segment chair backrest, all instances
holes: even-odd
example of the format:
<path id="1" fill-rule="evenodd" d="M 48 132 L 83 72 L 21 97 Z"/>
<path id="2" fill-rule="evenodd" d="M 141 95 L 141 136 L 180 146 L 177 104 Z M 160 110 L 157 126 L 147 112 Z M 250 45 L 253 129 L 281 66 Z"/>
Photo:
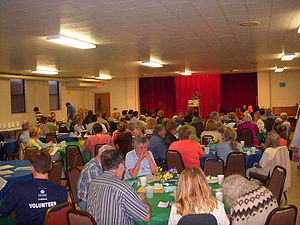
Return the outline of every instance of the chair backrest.
<path id="1" fill-rule="evenodd" d="M 275 119 L 270 118 L 266 118 L 264 121 L 264 125 L 267 132 L 271 131 L 272 130 L 275 123 Z"/>
<path id="2" fill-rule="evenodd" d="M 245 154 L 241 152 L 231 152 L 230 154 L 229 152 L 226 162 L 225 173 L 225 177 L 234 174 L 238 174 L 245 177 L 246 175 L 246 161 Z"/>
<path id="3" fill-rule="evenodd" d="M 2 131 L 1 134 L 3 137 L 4 138 L 11 138 L 11 136 L 10 132 L 6 131 Z"/>
<path id="4" fill-rule="evenodd" d="M 199 139 L 201 136 L 202 131 L 203 133 L 204 127 L 203 122 L 198 122 L 200 123 L 195 123 L 191 125 L 194 126 L 196 130 L 196 134 Z"/>
<path id="5" fill-rule="evenodd" d="M 92 215 L 87 212 L 79 210 L 74 209 L 70 209 L 67 213 L 67 217 L 69 225 L 97 225 L 96 221 L 95 220 Z"/>
<path id="6" fill-rule="evenodd" d="M 202 145 L 208 145 L 210 142 L 214 137 L 211 135 L 203 135 L 202 140 L 201 141 Z"/>
<path id="7" fill-rule="evenodd" d="M 72 209 L 72 204 L 69 202 L 65 202 L 60 204 L 49 208 L 46 212 L 45 218 L 44 221 L 44 225 L 58 225 L 56 224 L 64 225 L 68 225 L 67 215 L 67 211 L 71 209 Z"/>
<path id="8" fill-rule="evenodd" d="M 62 125 L 59 125 L 58 133 L 68 133 L 68 130 L 66 125 L 64 124 L 60 124 Z"/>
<path id="9" fill-rule="evenodd" d="M 150 141 L 150 139 L 151 139 L 153 135 L 151 134 L 146 134 L 147 139 Z"/>
<path id="10" fill-rule="evenodd" d="M 30 146 L 32 147 L 25 147 L 24 152 L 24 159 L 27 160 L 32 150 L 37 150 L 39 149 L 35 146 Z"/>
<path id="11" fill-rule="evenodd" d="M 168 169 L 172 168 L 176 168 L 178 169 L 178 173 L 181 173 L 185 168 L 180 152 L 176 150 L 168 150 L 167 153 L 167 165 Z"/>
<path id="12" fill-rule="evenodd" d="M 283 190 L 286 177 L 286 169 L 280 166 L 276 166 L 273 170 L 272 174 L 267 187 L 273 194 L 276 198 L 279 205 L 280 203 L 280 202 Z"/>
<path id="13" fill-rule="evenodd" d="M 219 158 L 215 157 L 217 158 L 208 158 L 205 160 L 204 171 L 205 175 L 208 176 L 215 176 L 219 175 L 224 174 L 224 163 L 223 159 Z"/>
<path id="14" fill-rule="evenodd" d="M 243 128 L 241 131 L 240 135 L 240 139 L 241 141 L 245 141 L 245 145 L 250 145 L 250 146 L 254 144 L 251 130 L 247 128 Z"/>
<path id="15" fill-rule="evenodd" d="M 77 193 L 78 193 L 77 187 L 78 179 L 79 181 L 80 172 L 78 168 L 74 167 L 71 167 L 67 172 L 67 185 L 69 186 L 70 194 L 72 202 L 74 205 L 78 204 L 79 201 Z"/>
<path id="16" fill-rule="evenodd" d="M 51 141 L 54 143 L 57 143 L 57 137 L 55 133 L 47 133 L 46 136 L 46 141 L 47 143 Z"/>
<path id="17" fill-rule="evenodd" d="M 266 221 L 265 225 L 296 225 L 297 211 L 298 213 L 297 207 L 293 205 L 287 205 L 289 206 L 278 207 L 272 210 L 269 214 Z"/>
<path id="18" fill-rule="evenodd" d="M 61 184 L 62 168 L 62 161 L 60 160 L 58 160 L 54 162 L 53 161 L 51 171 L 49 173 L 49 181 L 53 182 L 54 183 L 59 185 Z"/>
<path id="19" fill-rule="evenodd" d="M 79 166 L 83 166 L 83 160 L 81 155 L 80 148 L 76 145 L 67 145 L 66 148 L 66 164 L 67 168 L 75 167 Z"/>
<path id="20" fill-rule="evenodd" d="M 107 144 L 105 143 L 101 144 L 96 144 L 94 150 L 91 151 L 91 156 L 92 158 L 96 156 L 97 154 L 98 156 L 98 152 L 101 147 Z"/>
<path id="21" fill-rule="evenodd" d="M 218 225 L 218 223 L 214 215 L 210 214 L 192 214 L 184 216 L 179 220 L 178 225 Z"/>
<path id="22" fill-rule="evenodd" d="M 276 153 L 272 161 L 271 162 L 270 175 L 276 166 L 280 166 L 286 169 L 286 177 L 284 185 L 283 192 L 287 191 L 291 186 L 291 168 L 290 163 L 289 152 L 287 146 L 281 146 L 276 149 Z"/>

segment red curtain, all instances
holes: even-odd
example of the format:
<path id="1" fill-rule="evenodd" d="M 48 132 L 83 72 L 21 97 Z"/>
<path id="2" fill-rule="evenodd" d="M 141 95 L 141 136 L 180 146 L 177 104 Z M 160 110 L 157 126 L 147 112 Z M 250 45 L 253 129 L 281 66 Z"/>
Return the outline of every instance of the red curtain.
<path id="1" fill-rule="evenodd" d="M 141 110 L 146 109 L 151 110 L 154 112 L 156 108 L 160 108 L 160 109 L 164 110 L 166 117 L 171 117 L 176 114 L 175 88 L 175 84 L 174 77 L 156 77 L 152 78 L 139 78 L 139 82 L 140 104 Z"/>
<path id="2" fill-rule="evenodd" d="M 250 73 L 246 74 L 221 74 L 221 108 L 226 109 L 224 110 L 232 109 L 236 107 L 241 107 L 245 104 L 255 106 L 257 105 L 257 73 Z"/>
<path id="3" fill-rule="evenodd" d="M 208 117 L 211 111 L 218 111 L 220 103 L 220 87 L 221 83 L 219 74 L 211 74 L 207 75 L 201 75 L 183 76 L 179 76 L 175 77 L 176 97 L 176 106 L 177 112 L 185 112 L 187 109 L 187 103 L 192 97 L 195 89 L 198 89 L 202 97 L 202 108 L 203 106 L 202 115 L 204 117 Z"/>

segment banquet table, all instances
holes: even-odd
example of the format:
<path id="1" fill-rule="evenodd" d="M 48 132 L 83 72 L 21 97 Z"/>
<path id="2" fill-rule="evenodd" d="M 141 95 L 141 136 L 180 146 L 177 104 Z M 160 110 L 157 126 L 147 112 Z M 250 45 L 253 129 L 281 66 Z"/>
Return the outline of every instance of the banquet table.
<path id="1" fill-rule="evenodd" d="M 253 164 L 259 162 L 262 156 L 262 150 L 259 148 L 257 148 L 258 152 L 257 150 L 254 154 L 250 152 L 251 146 L 244 146 L 243 149 L 244 154 L 245 152 L 246 159 L 246 163 L 247 169 L 253 167 Z M 212 157 L 216 157 L 216 151 L 210 151 L 209 154 L 205 154 L 203 158 L 200 159 L 200 165 L 202 169 L 204 168 L 205 160 L 208 158 Z"/>
<path id="2" fill-rule="evenodd" d="M 69 136 L 71 135 L 68 133 L 58 133 L 57 136 L 57 142 L 59 143 L 63 141 L 70 142 L 74 142 L 78 141 L 78 137 Z M 46 143 L 46 136 L 43 136 L 39 138 L 42 142 Z"/>
<path id="3" fill-rule="evenodd" d="M 20 181 L 24 181 L 33 179 L 31 171 L 28 167 L 29 167 L 30 166 L 30 162 L 27 160 L 15 160 L 11 161 L 1 161 L 0 163 L 0 171 L 6 171 L 8 170 L 13 172 L 14 173 L 0 175 L 0 177 L 6 180 L 7 182 L 4 187 L 0 190 L 0 200 L 1 200 L 8 190 L 12 187 L 14 183 Z M 5 165 L 9 165 L 13 166 L 13 168 L 3 169 L 1 169 L 2 166 L 7 166 Z M 21 167 L 26 167 L 28 168 L 19 168 Z M 22 170 L 18 170 L 18 168 L 20 169 Z M 14 170 L 17 169 L 16 171 Z"/>
<path id="4" fill-rule="evenodd" d="M 151 218 L 149 222 L 136 222 L 137 225 L 145 224 L 150 225 L 167 225 L 171 209 L 170 205 L 165 208 L 159 208 L 158 205 L 159 201 L 173 203 L 174 201 L 174 196 L 173 192 L 164 193 L 166 192 L 163 193 L 154 193 L 152 198 L 151 199 L 147 198 L 147 202 L 151 207 L 152 215 L 151 213 Z M 131 184 L 133 188 L 137 191 L 141 186 L 138 185 L 138 180 L 136 179 L 131 179 L 126 181 L 130 184 Z M 209 184 L 212 190 L 220 188 L 222 186 L 217 183 L 216 183 Z M 153 183 L 150 184 L 153 185 Z"/>
<path id="5" fill-rule="evenodd" d="M 13 153 L 14 153 L 16 149 L 18 142 L 17 144 L 17 139 L 11 139 L 5 138 L 4 141 L 4 146 L 6 150 L 6 151 L 8 154 Z"/>
<path id="6" fill-rule="evenodd" d="M 77 141 L 73 142 L 67 142 L 67 145 L 76 145 L 80 148 L 82 157 L 83 159 L 84 164 L 85 164 L 90 161 L 91 157 L 90 152 L 83 152 L 82 149 L 82 145 Z M 60 148 L 58 151 L 60 154 L 61 159 L 63 163 L 63 166 L 65 173 L 67 168 L 66 165 L 66 147 L 62 147 L 64 148 Z"/>

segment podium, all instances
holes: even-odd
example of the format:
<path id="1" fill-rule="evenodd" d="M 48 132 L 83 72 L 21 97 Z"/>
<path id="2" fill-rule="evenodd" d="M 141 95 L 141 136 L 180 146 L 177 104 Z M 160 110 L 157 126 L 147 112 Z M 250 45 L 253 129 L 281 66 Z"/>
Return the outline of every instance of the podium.
<path id="1" fill-rule="evenodd" d="M 197 110 L 200 118 L 201 116 L 202 118 L 202 99 L 191 99 L 193 100 L 188 100 L 188 108 L 195 110 L 193 111 Z"/>

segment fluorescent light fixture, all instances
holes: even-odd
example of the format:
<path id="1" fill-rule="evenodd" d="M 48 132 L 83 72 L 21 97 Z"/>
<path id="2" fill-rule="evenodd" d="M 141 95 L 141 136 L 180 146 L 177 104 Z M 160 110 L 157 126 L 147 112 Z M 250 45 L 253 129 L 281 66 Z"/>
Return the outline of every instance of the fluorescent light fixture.
<path id="1" fill-rule="evenodd" d="M 142 65 L 156 68 L 162 67 L 164 66 L 160 63 L 152 61 L 144 62 L 142 61 L 141 63 Z"/>
<path id="2" fill-rule="evenodd" d="M 55 75 L 59 73 L 57 72 L 59 71 L 50 69 L 44 68 L 46 69 L 42 68 L 37 68 L 37 70 L 33 71 L 31 71 L 31 73 L 42 74 Z"/>
<path id="3" fill-rule="evenodd" d="M 293 53 L 284 53 L 281 58 L 281 61 L 290 61 L 294 59 L 295 58 L 295 54 Z"/>
<path id="4" fill-rule="evenodd" d="M 98 78 L 97 76 L 96 79 L 109 80 L 113 79 L 112 78 L 110 75 L 102 74 L 100 74 Z"/>
<path id="5" fill-rule="evenodd" d="M 189 71 L 186 70 L 182 72 L 179 72 L 179 74 L 186 76 L 192 75 L 193 74 Z"/>
<path id="6" fill-rule="evenodd" d="M 61 35 L 47 36 L 46 40 L 51 42 L 67 46 L 72 47 L 83 49 L 89 49 L 96 48 L 96 46 L 95 44 L 80 40 L 70 37 L 63 35 L 59 34 Z"/>
<path id="7" fill-rule="evenodd" d="M 275 70 L 275 72 L 283 72 L 285 68 L 284 67 L 280 68 L 276 67 Z"/>

